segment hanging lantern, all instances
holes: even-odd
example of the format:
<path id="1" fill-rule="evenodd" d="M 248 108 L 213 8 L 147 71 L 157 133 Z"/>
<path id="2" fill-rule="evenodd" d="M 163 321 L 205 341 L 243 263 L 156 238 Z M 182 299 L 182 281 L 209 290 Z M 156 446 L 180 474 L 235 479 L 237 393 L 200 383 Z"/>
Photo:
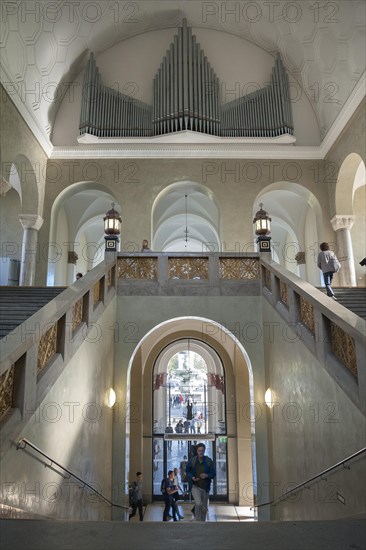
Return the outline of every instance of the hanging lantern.
<path id="1" fill-rule="evenodd" d="M 114 209 L 115 203 L 112 203 L 112 209 L 108 211 L 103 219 L 104 221 L 104 230 L 106 235 L 119 235 L 121 231 L 121 227 L 122 219 L 118 212 Z"/>
<path id="2" fill-rule="evenodd" d="M 271 219 L 266 211 L 262 209 L 264 203 L 260 203 L 260 210 L 256 214 L 252 223 L 255 224 L 255 233 L 257 236 L 257 242 L 259 245 L 259 252 L 270 252 L 270 242 L 271 238 L 269 235 L 271 231 Z"/>
<path id="3" fill-rule="evenodd" d="M 122 219 L 120 215 L 114 208 L 115 204 L 112 202 L 112 209 L 108 211 L 103 219 L 104 223 L 105 241 L 105 250 L 111 252 L 117 252 L 118 248 L 119 238 L 121 231 L 121 227 Z"/>
<path id="4" fill-rule="evenodd" d="M 271 219 L 266 211 L 262 209 L 264 203 L 260 203 L 260 210 L 257 212 L 253 221 L 253 224 L 255 224 L 255 234 L 259 236 L 260 235 L 269 235 L 271 230 L 271 226 L 270 225 Z"/>

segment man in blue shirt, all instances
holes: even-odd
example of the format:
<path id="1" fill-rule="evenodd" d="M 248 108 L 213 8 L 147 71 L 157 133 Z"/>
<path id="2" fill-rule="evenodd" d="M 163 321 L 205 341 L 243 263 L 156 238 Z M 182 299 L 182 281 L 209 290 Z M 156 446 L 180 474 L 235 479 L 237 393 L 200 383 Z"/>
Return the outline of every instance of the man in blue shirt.
<path id="1" fill-rule="evenodd" d="M 205 455 L 205 446 L 202 442 L 197 445 L 197 456 L 194 456 L 188 463 L 186 467 L 186 473 L 187 477 L 192 484 L 192 493 L 195 503 L 195 517 L 196 521 L 206 521 L 206 516 L 208 508 L 208 500 L 211 482 L 216 476 L 215 467 L 212 459 Z"/>

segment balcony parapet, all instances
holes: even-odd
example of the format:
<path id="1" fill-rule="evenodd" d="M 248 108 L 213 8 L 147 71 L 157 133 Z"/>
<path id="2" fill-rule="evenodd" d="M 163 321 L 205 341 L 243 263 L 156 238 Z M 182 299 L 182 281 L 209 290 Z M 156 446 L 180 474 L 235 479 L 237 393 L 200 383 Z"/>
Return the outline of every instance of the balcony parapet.
<path id="1" fill-rule="evenodd" d="M 123 295 L 242 295 L 260 295 L 260 284 L 259 255 L 255 253 L 163 253 L 145 252 L 132 254 L 124 253 L 118 254 L 117 265 L 118 287 L 118 294 Z"/>

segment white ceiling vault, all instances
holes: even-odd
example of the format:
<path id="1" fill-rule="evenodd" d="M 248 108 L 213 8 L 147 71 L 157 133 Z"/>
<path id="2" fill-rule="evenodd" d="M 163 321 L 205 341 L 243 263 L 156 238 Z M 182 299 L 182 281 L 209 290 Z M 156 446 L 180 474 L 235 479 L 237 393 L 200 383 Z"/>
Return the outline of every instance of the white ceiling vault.
<path id="1" fill-rule="evenodd" d="M 321 137 L 324 141 L 357 91 L 353 112 L 364 93 L 365 49 L 365 0 L 306 1 L 262 0 L 258 1 L 142 0 L 129 1 L 115 0 L 8 0 L 1 3 L 1 82 L 46 151 L 51 154 L 53 148 L 50 137 L 59 105 L 70 84 L 85 66 L 91 51 L 97 56 L 120 42 L 145 33 L 162 29 L 174 29 L 181 25 L 184 16 L 197 33 L 198 29 L 216 30 L 242 38 L 261 48 L 274 57 L 279 51 L 287 69 L 298 82 L 309 99 L 316 114 Z M 341 124 L 345 125 L 347 116 L 343 116 Z"/>

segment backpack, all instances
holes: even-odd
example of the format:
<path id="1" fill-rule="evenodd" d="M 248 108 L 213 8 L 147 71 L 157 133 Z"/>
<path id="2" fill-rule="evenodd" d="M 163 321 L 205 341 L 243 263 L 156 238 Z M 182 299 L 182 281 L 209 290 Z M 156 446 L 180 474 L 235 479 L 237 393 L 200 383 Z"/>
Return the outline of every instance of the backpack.
<path id="1" fill-rule="evenodd" d="M 135 481 L 129 487 L 129 503 L 132 507 L 136 502 L 137 504 L 137 499 L 138 487 Z"/>
<path id="2" fill-rule="evenodd" d="M 161 492 L 162 494 L 166 494 L 166 483 L 165 485 L 166 479 L 164 478 L 161 483 Z"/>

